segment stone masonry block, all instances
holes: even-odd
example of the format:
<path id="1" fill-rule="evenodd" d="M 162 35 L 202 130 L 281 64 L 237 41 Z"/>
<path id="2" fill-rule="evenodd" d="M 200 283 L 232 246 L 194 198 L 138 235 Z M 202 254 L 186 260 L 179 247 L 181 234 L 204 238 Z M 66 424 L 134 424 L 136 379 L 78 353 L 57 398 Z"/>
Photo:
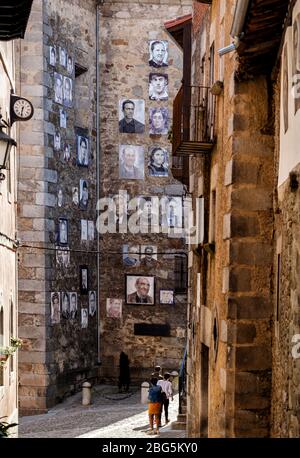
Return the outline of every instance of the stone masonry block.
<path id="1" fill-rule="evenodd" d="M 249 371 L 262 370 L 270 369 L 272 360 L 271 356 L 271 352 L 269 348 L 256 346 L 248 346 L 244 347 L 236 347 L 236 368 L 239 370 Z"/>
<path id="2" fill-rule="evenodd" d="M 249 242 L 242 242 L 233 240 L 230 246 L 230 263 L 234 263 L 252 265 L 257 265 L 261 266 L 270 265 L 272 262 L 273 253 L 272 252 L 272 248 L 269 244 L 265 243 Z"/>
<path id="3" fill-rule="evenodd" d="M 21 156 L 20 159 L 20 165 L 21 167 L 43 168 L 45 167 L 45 158 L 42 156 Z"/>
<path id="4" fill-rule="evenodd" d="M 48 193 L 36 193 L 36 204 L 39 205 L 51 207 L 55 207 L 56 205 L 56 196 L 52 194 Z"/>
<path id="5" fill-rule="evenodd" d="M 256 327 L 254 324 L 238 323 L 237 322 L 236 329 L 236 343 L 239 344 L 249 344 L 253 343 L 256 337 Z"/>
<path id="6" fill-rule="evenodd" d="M 238 268 L 234 268 L 230 269 L 229 276 L 229 291 L 236 292 L 242 292 L 251 291 L 251 279 L 252 277 L 251 272 L 252 274 L 251 269 L 247 268 L 237 267 Z"/>
<path id="7" fill-rule="evenodd" d="M 33 205 L 23 205 L 21 208 L 21 214 L 23 217 L 34 218 L 43 218 L 45 215 L 45 208 L 41 206 Z"/>
<path id="8" fill-rule="evenodd" d="M 228 305 L 227 318 L 232 319 L 269 319 L 272 313 L 272 307 L 269 299 L 264 297 L 241 296 L 243 297 L 228 297 Z"/>
<path id="9" fill-rule="evenodd" d="M 272 209 L 272 193 L 270 189 L 262 188 L 256 188 L 254 189 L 237 189 L 232 191 L 232 207 L 236 209 L 241 210 L 247 209 L 249 211 L 266 211 Z"/>
<path id="10" fill-rule="evenodd" d="M 230 232 L 231 237 L 252 237 L 258 235 L 260 231 L 259 221 L 257 216 L 245 216 L 234 214 L 232 214 L 230 224 L 231 231 Z"/>

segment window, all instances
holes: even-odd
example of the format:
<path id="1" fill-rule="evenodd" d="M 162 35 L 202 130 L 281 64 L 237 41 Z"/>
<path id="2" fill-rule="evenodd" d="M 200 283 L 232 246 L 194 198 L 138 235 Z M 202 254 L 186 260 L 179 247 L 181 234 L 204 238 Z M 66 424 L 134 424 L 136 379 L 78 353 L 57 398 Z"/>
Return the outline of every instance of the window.
<path id="1" fill-rule="evenodd" d="M 187 291 L 187 260 L 185 256 L 181 255 L 176 255 L 175 258 L 175 267 L 174 271 L 175 275 L 175 285 L 174 289 L 175 293 L 179 294 L 180 293 L 186 293 Z"/>
<path id="2" fill-rule="evenodd" d="M 209 243 L 214 243 L 215 241 L 215 235 L 216 215 L 216 192 L 214 189 L 211 193 L 210 213 L 209 224 Z"/>

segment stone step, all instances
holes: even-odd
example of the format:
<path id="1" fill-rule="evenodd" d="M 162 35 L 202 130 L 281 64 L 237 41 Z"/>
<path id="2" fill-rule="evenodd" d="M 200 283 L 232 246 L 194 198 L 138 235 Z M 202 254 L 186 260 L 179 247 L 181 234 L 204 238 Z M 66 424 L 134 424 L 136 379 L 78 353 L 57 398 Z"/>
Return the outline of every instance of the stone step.
<path id="1" fill-rule="evenodd" d="M 186 410 L 187 412 L 186 406 L 182 406 L 181 409 L 182 414 L 186 414 Z"/>
<path id="2" fill-rule="evenodd" d="M 177 419 L 178 422 L 186 422 L 186 414 L 178 414 Z"/>
<path id="3" fill-rule="evenodd" d="M 186 430 L 186 423 L 184 422 L 174 421 L 176 422 L 172 422 L 171 427 L 172 430 Z"/>

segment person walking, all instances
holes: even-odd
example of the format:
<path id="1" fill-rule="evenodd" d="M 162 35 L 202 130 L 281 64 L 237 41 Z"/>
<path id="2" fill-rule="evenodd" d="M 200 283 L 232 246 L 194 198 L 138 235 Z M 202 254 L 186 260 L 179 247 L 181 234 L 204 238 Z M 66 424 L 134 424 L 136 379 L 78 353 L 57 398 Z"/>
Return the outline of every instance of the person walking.
<path id="1" fill-rule="evenodd" d="M 122 351 L 120 354 L 119 366 L 120 370 L 119 381 L 118 388 L 121 393 L 124 387 L 125 392 L 129 392 L 130 378 L 130 368 L 129 364 L 130 362 L 127 354 Z"/>
<path id="2" fill-rule="evenodd" d="M 159 422 L 159 425 L 161 425 L 161 417 L 163 408 L 164 408 L 165 418 L 166 425 L 168 423 L 169 423 L 168 413 L 169 401 L 170 397 L 173 402 L 173 394 L 172 385 L 169 379 L 170 379 L 170 373 L 166 372 L 164 375 L 164 379 L 158 381 L 158 385 L 161 386 L 162 390 L 162 405 Z"/>
<path id="3" fill-rule="evenodd" d="M 154 377 L 151 380 L 151 385 L 149 389 L 148 402 L 148 410 L 150 427 L 149 434 L 159 434 L 159 419 L 161 410 L 162 396 L 162 388 L 158 384 L 158 379 Z M 154 419 L 155 421 L 155 431 L 154 428 Z"/>

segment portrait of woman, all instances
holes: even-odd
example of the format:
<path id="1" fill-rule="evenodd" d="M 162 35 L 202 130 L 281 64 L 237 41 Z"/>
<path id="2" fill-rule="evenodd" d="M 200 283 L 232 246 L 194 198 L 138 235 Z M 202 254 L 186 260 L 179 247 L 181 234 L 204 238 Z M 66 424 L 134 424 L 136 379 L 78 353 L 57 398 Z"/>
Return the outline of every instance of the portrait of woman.
<path id="1" fill-rule="evenodd" d="M 68 319 L 69 319 L 70 315 L 70 301 L 69 294 L 65 292 L 63 292 L 62 295 L 62 308 L 61 313 L 63 318 Z"/>
<path id="2" fill-rule="evenodd" d="M 150 135 L 167 135 L 168 133 L 168 122 L 169 118 L 168 113 L 168 109 L 166 108 L 150 108 L 149 130 Z"/>
<path id="3" fill-rule="evenodd" d="M 149 161 L 148 166 L 149 176 L 156 176 L 163 177 L 168 176 L 168 151 L 160 147 L 150 147 L 149 150 Z"/>
<path id="4" fill-rule="evenodd" d="M 56 292 L 52 292 L 51 295 L 51 322 L 52 324 L 56 324 L 60 322 L 60 293 Z"/>

